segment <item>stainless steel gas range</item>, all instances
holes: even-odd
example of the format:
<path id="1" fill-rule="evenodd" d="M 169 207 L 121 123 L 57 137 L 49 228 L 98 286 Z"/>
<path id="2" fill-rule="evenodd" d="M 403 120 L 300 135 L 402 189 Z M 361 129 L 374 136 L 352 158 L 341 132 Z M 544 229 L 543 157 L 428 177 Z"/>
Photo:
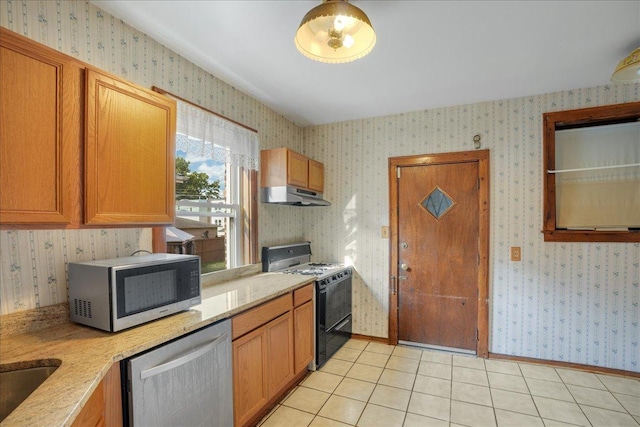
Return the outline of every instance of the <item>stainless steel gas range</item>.
<path id="1" fill-rule="evenodd" d="M 339 349 L 350 339 L 352 331 L 352 268 L 339 263 L 310 263 L 311 255 L 310 241 L 288 245 L 267 247 L 262 247 L 262 256 L 263 272 L 280 272 L 284 274 L 297 274 L 315 276 L 315 325 L 316 347 L 314 367 L 319 368 Z"/>

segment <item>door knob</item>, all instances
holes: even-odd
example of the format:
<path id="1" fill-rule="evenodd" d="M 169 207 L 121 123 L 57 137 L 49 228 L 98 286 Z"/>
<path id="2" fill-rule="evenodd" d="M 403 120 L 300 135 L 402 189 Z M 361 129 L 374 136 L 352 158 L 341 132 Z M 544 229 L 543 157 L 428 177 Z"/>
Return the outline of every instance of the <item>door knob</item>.
<path id="1" fill-rule="evenodd" d="M 408 265 L 406 263 L 402 263 L 400 266 L 401 270 L 406 271 L 408 271 Z"/>

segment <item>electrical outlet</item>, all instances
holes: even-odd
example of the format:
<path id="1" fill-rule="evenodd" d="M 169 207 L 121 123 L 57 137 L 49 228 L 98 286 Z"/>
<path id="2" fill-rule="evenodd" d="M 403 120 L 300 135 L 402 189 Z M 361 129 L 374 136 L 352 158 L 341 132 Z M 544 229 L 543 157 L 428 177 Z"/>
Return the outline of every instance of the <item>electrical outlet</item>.
<path id="1" fill-rule="evenodd" d="M 389 238 L 389 227 L 387 226 L 382 226 L 381 231 L 381 237 L 387 239 Z"/>
<path id="2" fill-rule="evenodd" d="M 519 247 L 511 247 L 510 250 L 510 257 L 511 261 L 521 261 L 521 248 Z"/>

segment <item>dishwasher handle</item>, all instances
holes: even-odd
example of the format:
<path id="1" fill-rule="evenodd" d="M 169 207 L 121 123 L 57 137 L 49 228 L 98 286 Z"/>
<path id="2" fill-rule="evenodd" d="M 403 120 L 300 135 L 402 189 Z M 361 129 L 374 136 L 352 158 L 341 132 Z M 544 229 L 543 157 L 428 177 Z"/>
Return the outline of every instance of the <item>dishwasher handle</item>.
<path id="1" fill-rule="evenodd" d="M 149 369 L 141 371 L 140 376 L 141 380 L 144 380 L 153 376 L 166 372 L 190 362 L 198 358 L 212 350 L 216 346 L 224 339 L 228 337 L 227 333 L 224 333 L 210 342 L 183 356 L 165 363 Z"/>

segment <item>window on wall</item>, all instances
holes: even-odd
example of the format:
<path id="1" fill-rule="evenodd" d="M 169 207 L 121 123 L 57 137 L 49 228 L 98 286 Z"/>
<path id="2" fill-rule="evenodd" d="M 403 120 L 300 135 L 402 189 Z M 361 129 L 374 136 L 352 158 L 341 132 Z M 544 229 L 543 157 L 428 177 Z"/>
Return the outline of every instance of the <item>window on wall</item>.
<path id="1" fill-rule="evenodd" d="M 544 225 L 543 230 L 545 241 L 561 241 L 636 242 L 640 240 L 640 102 L 544 114 L 543 154 L 545 183 L 544 202 Z"/>
<path id="2" fill-rule="evenodd" d="M 176 222 L 167 235 L 168 252 L 193 253 L 201 256 L 202 273 L 237 267 L 257 262 L 257 171 L 259 154 L 257 133 L 188 103 L 177 100 L 176 169 Z"/>

